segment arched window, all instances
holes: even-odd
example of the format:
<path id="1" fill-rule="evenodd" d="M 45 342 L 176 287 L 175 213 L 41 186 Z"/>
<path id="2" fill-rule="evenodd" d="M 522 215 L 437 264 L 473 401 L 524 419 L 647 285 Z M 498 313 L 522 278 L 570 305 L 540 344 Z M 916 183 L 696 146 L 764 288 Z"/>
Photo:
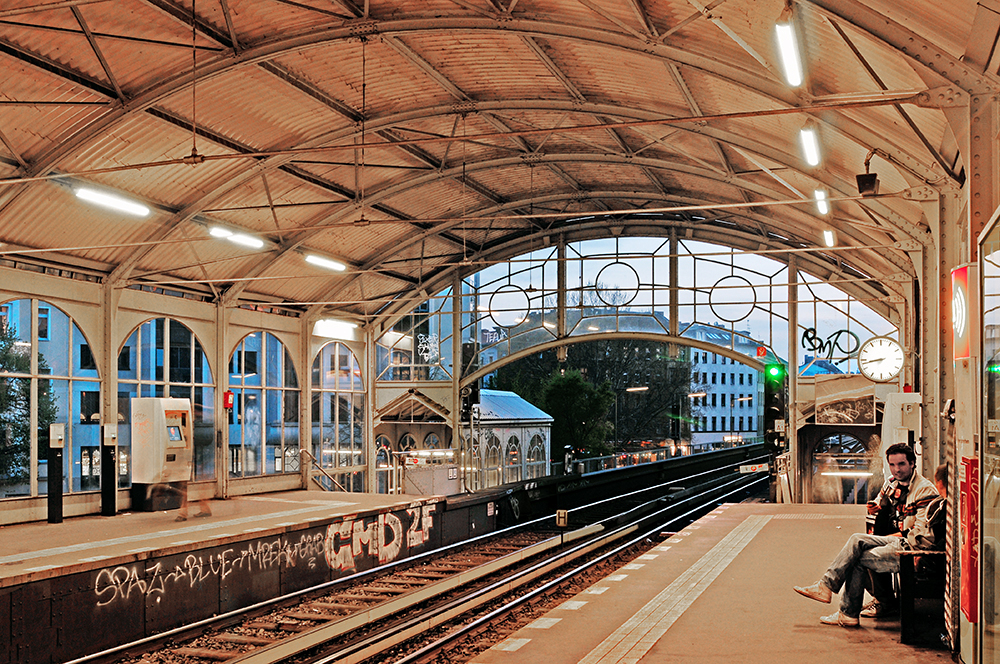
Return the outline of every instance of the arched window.
<path id="1" fill-rule="evenodd" d="M 0 498 L 47 494 L 49 425 L 55 423 L 65 424 L 63 479 L 63 492 L 99 490 L 100 464 L 100 421 L 101 393 L 96 360 L 82 332 L 73 319 L 56 306 L 38 299 L 20 299 L 0 304 Z M 122 485 L 128 483 L 126 452 L 124 475 L 119 478 Z M 39 450 L 33 463 L 31 449 Z M 32 428 L 32 413 L 37 424 Z"/>
<path id="2" fill-rule="evenodd" d="M 377 435 L 375 443 L 376 448 L 375 463 L 376 485 L 376 492 L 382 494 L 387 494 L 392 492 L 393 485 L 391 481 L 393 472 L 392 453 L 390 445 L 390 440 L 384 435 Z"/>
<path id="3" fill-rule="evenodd" d="M 527 454 L 527 470 L 526 479 L 532 479 L 544 476 L 546 468 L 545 443 L 541 435 L 535 434 L 530 441 Z"/>
<path id="4" fill-rule="evenodd" d="M 179 321 L 166 318 L 158 318 L 144 322 L 132 332 L 119 352 L 118 360 L 119 460 L 123 446 L 128 450 L 131 443 L 131 423 L 130 400 L 135 397 L 172 397 L 189 399 L 193 410 L 194 479 L 211 479 L 215 477 L 215 386 L 206 354 L 192 331 Z"/>
<path id="5" fill-rule="evenodd" d="M 468 465 L 465 470 L 466 488 L 470 491 L 476 491 L 483 488 L 483 460 L 481 452 L 478 446 L 473 445 L 470 452 Z"/>
<path id="6" fill-rule="evenodd" d="M 441 441 L 439 437 L 436 433 L 432 432 L 428 433 L 424 440 L 424 449 L 432 450 L 436 450 L 441 448 Z"/>
<path id="7" fill-rule="evenodd" d="M 522 472 L 521 461 L 522 457 L 519 441 L 517 437 L 512 435 L 508 440 L 504 460 L 505 464 L 505 477 L 504 482 L 507 483 L 520 481 L 522 477 Z"/>
<path id="8" fill-rule="evenodd" d="M 485 453 L 484 476 L 484 488 L 489 488 L 494 486 L 498 486 L 501 482 L 501 444 L 496 435 L 491 432 L 487 436 Z"/>
<path id="9" fill-rule="evenodd" d="M 229 477 L 251 476 L 299 471 L 299 396 L 297 375 L 289 352 L 275 336 L 267 332 L 256 332 L 245 337 L 237 346 L 229 361 L 229 386 L 235 396 L 233 408 L 228 411 Z"/>
<path id="10" fill-rule="evenodd" d="M 312 419 L 312 447 L 314 455 L 328 472 L 335 477 L 340 485 L 350 491 L 365 491 L 365 467 L 366 459 L 364 435 L 364 388 L 360 367 L 354 354 L 345 343 L 332 342 L 323 346 L 313 361 L 311 405 Z"/>
<path id="11" fill-rule="evenodd" d="M 399 444 L 399 451 L 403 452 L 407 452 L 412 451 L 416 449 L 416 441 L 414 437 L 409 433 L 405 433 L 400 439 Z"/>

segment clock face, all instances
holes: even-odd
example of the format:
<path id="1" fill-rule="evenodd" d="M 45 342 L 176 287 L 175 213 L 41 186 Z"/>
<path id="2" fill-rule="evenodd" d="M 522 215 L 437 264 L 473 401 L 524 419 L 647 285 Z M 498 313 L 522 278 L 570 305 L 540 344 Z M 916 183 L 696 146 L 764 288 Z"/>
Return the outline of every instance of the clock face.
<path id="1" fill-rule="evenodd" d="M 878 382 L 889 382 L 897 377 L 904 365 L 904 352 L 899 343 L 893 339 L 886 337 L 875 337 L 864 342 L 858 351 L 857 356 L 861 373 L 871 380 Z"/>

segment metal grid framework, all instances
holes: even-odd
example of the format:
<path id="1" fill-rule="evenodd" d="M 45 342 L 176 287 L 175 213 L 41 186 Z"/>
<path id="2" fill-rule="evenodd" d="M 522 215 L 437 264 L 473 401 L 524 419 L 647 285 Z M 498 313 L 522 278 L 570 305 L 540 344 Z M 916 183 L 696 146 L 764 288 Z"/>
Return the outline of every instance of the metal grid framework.
<path id="1" fill-rule="evenodd" d="M 927 208 L 964 185 L 970 100 L 1000 89 L 993 49 L 999 24 L 985 4 L 818 0 L 790 4 L 807 78 L 798 89 L 784 83 L 774 41 L 774 25 L 786 4 L 781 0 L 722 0 L 704 6 L 694 0 L 425 0 L 415 1 L 283 0 L 10 0 L 0 11 L 0 252 L 6 264 L 102 281 L 115 288 L 152 287 L 235 306 L 261 307 L 315 318 L 332 312 L 382 326 L 464 273 L 563 240 L 669 234 L 755 251 L 796 250 L 799 269 L 823 280 L 850 275 L 853 296 L 894 305 L 910 296 L 908 283 L 923 276 L 909 256 L 933 245 L 935 230 Z M 148 217 L 129 217 L 77 200 L 73 190 L 87 183 L 148 204 Z M 798 147 L 798 131 L 806 122 L 818 126 L 823 154 L 821 167 L 807 166 Z M 881 180 L 880 197 L 860 199 L 854 180 L 868 161 Z M 216 225 L 263 240 L 256 250 L 210 235 Z M 347 268 L 333 273 L 304 261 L 308 253 L 335 259 Z M 833 211 L 821 215 L 812 200 L 815 189 L 828 191 Z M 835 231 L 837 246 L 821 249 L 823 230 Z"/>

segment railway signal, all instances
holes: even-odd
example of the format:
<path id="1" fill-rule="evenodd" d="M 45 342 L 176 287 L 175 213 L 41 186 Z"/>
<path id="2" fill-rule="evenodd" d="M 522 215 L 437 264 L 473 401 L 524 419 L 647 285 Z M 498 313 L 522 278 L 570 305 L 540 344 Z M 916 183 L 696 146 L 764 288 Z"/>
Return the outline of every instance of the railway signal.
<path id="1" fill-rule="evenodd" d="M 777 363 L 766 364 L 764 371 L 764 394 L 763 413 L 764 421 L 763 425 L 765 441 L 776 448 L 784 445 L 788 413 L 787 402 L 787 369 L 783 364 Z"/>

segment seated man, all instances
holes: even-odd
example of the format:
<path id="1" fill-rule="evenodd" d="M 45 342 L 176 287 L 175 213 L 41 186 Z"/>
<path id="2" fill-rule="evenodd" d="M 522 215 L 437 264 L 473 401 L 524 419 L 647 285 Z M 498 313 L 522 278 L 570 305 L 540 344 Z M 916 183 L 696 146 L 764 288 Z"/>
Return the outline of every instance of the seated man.
<path id="1" fill-rule="evenodd" d="M 893 479 L 887 491 L 880 492 L 880 499 L 897 499 L 892 521 L 896 531 L 889 535 L 854 534 L 849 539 L 819 582 L 807 587 L 794 586 L 794 590 L 807 597 L 825 603 L 830 603 L 832 594 L 844 588 L 838 612 L 820 618 L 820 623 L 847 627 L 858 625 L 869 570 L 876 572 L 898 572 L 899 560 L 897 552 L 912 547 L 907 537 L 912 529 L 916 534 L 927 528 L 927 506 L 939 495 L 933 484 L 915 471 L 916 458 L 912 448 L 904 444 L 894 444 L 887 449 L 886 456 Z"/>

